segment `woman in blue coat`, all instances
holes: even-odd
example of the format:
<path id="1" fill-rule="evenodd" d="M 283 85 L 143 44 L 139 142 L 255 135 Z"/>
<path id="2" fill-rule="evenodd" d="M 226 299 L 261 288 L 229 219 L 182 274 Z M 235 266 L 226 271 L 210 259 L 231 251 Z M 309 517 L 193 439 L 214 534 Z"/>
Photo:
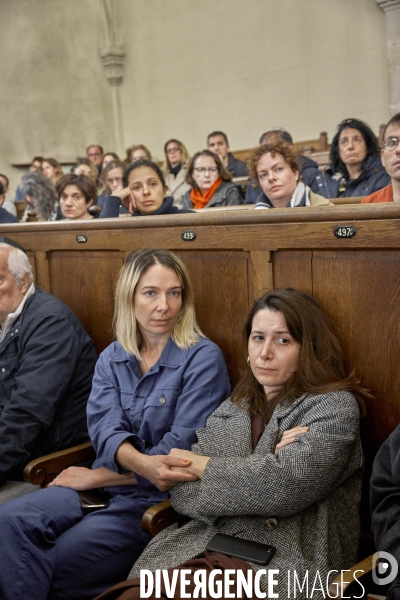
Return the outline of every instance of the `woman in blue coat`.
<path id="1" fill-rule="evenodd" d="M 330 154 L 331 165 L 316 177 L 313 187 L 314 191 L 326 198 L 365 196 L 377 191 L 390 184 L 390 178 L 381 162 L 376 137 L 369 127 L 361 121 L 356 119 L 347 119 L 339 124 L 337 133 L 333 139 Z"/>
<path id="2" fill-rule="evenodd" d="M 131 253 L 121 271 L 117 287 L 114 325 L 117 339 L 101 355 L 97 364 L 87 410 L 89 434 L 97 455 L 93 468 L 72 467 L 62 472 L 48 488 L 25 496 L 0 507 L 0 554 L 2 558 L 0 573 L 0 597 L 4 600 L 19 598 L 34 600 L 89 599 L 126 577 L 134 559 L 141 553 L 151 537 L 141 529 L 141 517 L 148 507 L 168 496 L 168 489 L 178 481 L 194 481 L 196 477 L 184 471 L 191 461 L 168 456 L 172 448 L 189 449 L 196 438 L 196 429 L 203 427 L 207 417 L 229 394 L 230 388 L 226 367 L 219 348 L 203 336 L 195 320 L 192 288 L 184 266 L 178 258 L 167 250 L 139 250 Z M 95 512 L 85 513 L 82 509 L 79 491 L 105 487 L 109 504 Z M 181 472 L 173 472 L 171 467 L 183 467 Z"/>

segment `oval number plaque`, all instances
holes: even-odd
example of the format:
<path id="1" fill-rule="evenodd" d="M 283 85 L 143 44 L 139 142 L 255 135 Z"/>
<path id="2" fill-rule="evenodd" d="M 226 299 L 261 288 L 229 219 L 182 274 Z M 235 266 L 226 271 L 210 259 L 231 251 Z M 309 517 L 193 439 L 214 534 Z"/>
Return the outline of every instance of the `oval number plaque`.
<path id="1" fill-rule="evenodd" d="M 193 241 L 195 238 L 196 240 L 196 232 L 192 230 L 186 230 L 181 233 L 181 236 L 182 240 L 187 241 Z"/>
<path id="2" fill-rule="evenodd" d="M 334 231 L 334 235 L 339 238 L 350 238 L 354 236 L 355 236 L 357 231 L 355 227 L 351 226 L 337 226 Z"/>
<path id="3" fill-rule="evenodd" d="M 86 243 L 88 238 L 87 237 L 85 234 L 79 234 L 75 236 L 78 243 Z"/>

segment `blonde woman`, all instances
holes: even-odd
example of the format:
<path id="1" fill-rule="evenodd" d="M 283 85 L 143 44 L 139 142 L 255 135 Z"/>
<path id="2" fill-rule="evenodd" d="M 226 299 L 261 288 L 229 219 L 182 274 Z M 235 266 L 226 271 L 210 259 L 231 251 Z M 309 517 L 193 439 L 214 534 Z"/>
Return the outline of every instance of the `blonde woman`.
<path id="1" fill-rule="evenodd" d="M 175 206 L 181 207 L 181 199 L 184 194 L 192 188 L 185 180 L 190 160 L 190 156 L 184 144 L 178 140 L 174 139 L 170 139 L 166 143 L 164 147 L 165 160 L 164 165 L 165 181 L 170 193 L 169 195 L 173 197 Z"/>
<path id="2" fill-rule="evenodd" d="M 185 268 L 180 259 L 166 249 L 132 251 L 121 271 L 116 290 L 114 326 L 117 340 L 102 353 L 97 364 L 87 410 L 89 433 L 97 455 L 92 468 L 72 467 L 62 472 L 47 489 L 32 493 L 0 507 L 0 549 L 2 560 L 0 575 L 0 597 L 4 600 L 23 597 L 27 600 L 70 597 L 72 584 L 74 600 L 92 598 L 127 576 L 131 566 L 151 538 L 141 529 L 141 517 L 148 507 L 168 497 L 168 489 L 178 481 L 194 481 L 195 477 L 185 472 L 191 461 L 168 456 L 172 448 L 189 449 L 196 438 L 196 429 L 204 427 L 207 416 L 229 395 L 230 388 L 226 367 L 219 348 L 203 336 L 196 322 L 192 287 Z M 81 506 L 79 491 L 100 487 L 106 490 L 109 505 L 85 515 Z M 173 472 L 171 467 L 182 467 L 182 472 Z"/>

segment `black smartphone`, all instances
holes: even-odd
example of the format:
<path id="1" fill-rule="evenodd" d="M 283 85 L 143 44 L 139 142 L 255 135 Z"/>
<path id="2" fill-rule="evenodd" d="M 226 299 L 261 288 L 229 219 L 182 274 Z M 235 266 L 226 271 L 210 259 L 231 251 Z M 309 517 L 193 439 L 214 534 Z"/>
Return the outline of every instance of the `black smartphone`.
<path id="1" fill-rule="evenodd" d="M 239 558 L 262 565 L 267 565 L 272 559 L 276 551 L 276 548 L 272 546 L 224 534 L 218 533 L 211 539 L 206 548 L 207 551 L 218 552 L 227 556 Z"/>
<path id="2" fill-rule="evenodd" d="M 91 512 L 105 508 L 109 505 L 109 498 L 107 494 L 101 489 L 97 488 L 98 489 L 87 490 L 79 492 L 81 507 L 83 512 L 87 513 Z"/>

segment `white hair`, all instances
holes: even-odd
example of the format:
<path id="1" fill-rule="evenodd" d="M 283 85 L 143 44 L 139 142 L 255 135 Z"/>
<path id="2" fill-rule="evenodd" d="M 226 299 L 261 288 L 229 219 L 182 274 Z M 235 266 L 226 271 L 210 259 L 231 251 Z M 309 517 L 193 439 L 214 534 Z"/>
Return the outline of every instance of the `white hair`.
<path id="1" fill-rule="evenodd" d="M 33 277 L 32 268 L 28 257 L 23 251 L 8 244 L 4 243 L 0 243 L 0 249 L 11 249 L 9 253 L 7 263 L 8 269 L 12 274 L 15 280 L 17 287 L 20 288 L 24 281 L 25 275 L 28 274 L 29 276 L 29 283 L 31 284 L 33 281 Z"/>

